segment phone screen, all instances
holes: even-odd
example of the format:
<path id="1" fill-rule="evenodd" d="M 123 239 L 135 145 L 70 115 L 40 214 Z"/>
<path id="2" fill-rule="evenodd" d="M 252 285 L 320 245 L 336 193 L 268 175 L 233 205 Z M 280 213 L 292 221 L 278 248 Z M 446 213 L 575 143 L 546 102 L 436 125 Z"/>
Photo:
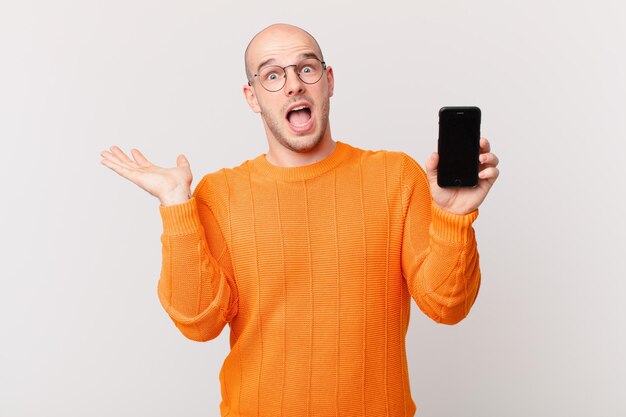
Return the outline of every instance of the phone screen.
<path id="1" fill-rule="evenodd" d="M 439 113 L 439 132 L 438 151 L 440 158 L 438 168 L 438 185 L 442 187 L 472 187 L 477 185 L 478 181 L 481 110 L 477 107 L 443 107 Z"/>

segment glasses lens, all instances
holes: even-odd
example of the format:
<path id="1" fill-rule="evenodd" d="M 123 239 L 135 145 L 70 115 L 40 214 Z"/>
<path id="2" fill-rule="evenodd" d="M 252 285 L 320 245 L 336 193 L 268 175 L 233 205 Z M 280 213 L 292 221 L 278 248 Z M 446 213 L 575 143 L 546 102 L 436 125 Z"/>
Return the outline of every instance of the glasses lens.
<path id="1" fill-rule="evenodd" d="M 295 67 L 296 72 L 301 81 L 307 84 L 314 84 L 320 80 L 324 71 L 324 66 L 318 59 L 312 58 L 308 58 L 295 65 L 291 65 L 284 68 Z M 286 76 L 285 69 L 279 66 L 266 66 L 259 71 L 258 77 L 263 87 L 268 90 L 274 92 L 282 89 L 286 81 Z"/>
<path id="2" fill-rule="evenodd" d="M 285 72 L 281 67 L 277 66 L 267 66 L 260 70 L 259 74 L 259 78 L 261 83 L 263 87 L 270 91 L 276 91 L 280 90 L 283 86 L 285 82 Z"/>
<path id="3" fill-rule="evenodd" d="M 315 83 L 321 79 L 323 72 L 323 68 L 322 64 L 319 60 L 311 58 L 302 61 L 298 66 L 297 72 L 300 78 L 304 83 L 311 84 Z"/>

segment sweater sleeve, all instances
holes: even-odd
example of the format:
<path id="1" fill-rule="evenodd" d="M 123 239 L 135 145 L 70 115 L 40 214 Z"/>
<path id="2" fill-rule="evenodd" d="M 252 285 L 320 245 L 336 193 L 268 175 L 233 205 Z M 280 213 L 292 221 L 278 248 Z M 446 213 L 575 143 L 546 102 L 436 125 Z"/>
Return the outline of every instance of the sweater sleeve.
<path id="1" fill-rule="evenodd" d="M 478 210 L 464 215 L 458 215 L 441 210 L 433 204 L 426 174 L 414 160 L 405 155 L 402 168 L 403 202 L 406 213 L 402 246 L 402 272 L 411 295 L 420 309 L 434 321 L 446 324 L 454 324 L 466 317 L 477 296 L 480 284 L 479 258 L 475 236 L 472 224 L 478 214 Z"/>
<path id="2" fill-rule="evenodd" d="M 208 203 L 206 186 L 204 179 L 197 187 L 192 198 L 184 203 L 171 206 L 160 206 L 160 212 L 163 223 L 162 244 L 162 268 L 158 286 L 158 297 L 163 307 L 181 332 L 188 338 L 197 341 L 206 341 L 218 337 L 225 325 L 237 314 L 238 302 L 238 294 L 229 252 L 216 219 Z"/>

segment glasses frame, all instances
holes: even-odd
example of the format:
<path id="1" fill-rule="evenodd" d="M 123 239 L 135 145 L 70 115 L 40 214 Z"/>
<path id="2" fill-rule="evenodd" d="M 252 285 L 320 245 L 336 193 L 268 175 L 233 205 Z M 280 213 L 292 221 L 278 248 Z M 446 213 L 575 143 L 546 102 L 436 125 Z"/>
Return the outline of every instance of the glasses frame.
<path id="1" fill-rule="evenodd" d="M 308 85 L 315 84 L 321 80 L 323 73 L 327 67 L 325 62 L 315 57 L 310 57 L 304 59 L 297 64 L 293 64 L 282 67 L 275 65 L 270 65 L 266 67 L 274 67 L 281 68 L 283 72 L 283 77 L 284 81 L 282 85 L 279 89 L 275 90 L 271 90 L 265 87 L 261 81 L 259 81 L 260 85 L 268 92 L 277 92 L 281 90 L 286 84 L 287 73 L 286 68 L 292 67 L 296 67 L 294 71 L 299 80 Z M 314 82 L 307 82 L 303 80 L 300 76 L 300 74 L 297 70 L 298 65 L 303 61 L 307 60 L 309 59 L 316 60 L 322 64 L 322 74 L 319 79 Z M 253 75 L 253 78 L 261 76 L 258 73 Z M 247 85 L 252 86 L 252 80 L 249 80 Z"/>

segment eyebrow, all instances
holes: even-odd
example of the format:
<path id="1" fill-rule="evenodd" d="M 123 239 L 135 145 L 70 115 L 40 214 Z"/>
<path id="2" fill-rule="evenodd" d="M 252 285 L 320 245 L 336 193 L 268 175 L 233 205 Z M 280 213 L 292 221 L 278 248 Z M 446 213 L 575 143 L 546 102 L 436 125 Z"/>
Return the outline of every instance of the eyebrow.
<path id="1" fill-rule="evenodd" d="M 300 60 L 310 58 L 315 58 L 319 60 L 321 59 L 313 52 L 308 52 L 306 53 L 302 53 L 298 56 L 298 60 Z M 273 64 L 277 63 L 275 58 L 270 58 L 266 60 L 261 62 L 257 68 L 257 73 L 263 67 L 269 64 Z"/>

